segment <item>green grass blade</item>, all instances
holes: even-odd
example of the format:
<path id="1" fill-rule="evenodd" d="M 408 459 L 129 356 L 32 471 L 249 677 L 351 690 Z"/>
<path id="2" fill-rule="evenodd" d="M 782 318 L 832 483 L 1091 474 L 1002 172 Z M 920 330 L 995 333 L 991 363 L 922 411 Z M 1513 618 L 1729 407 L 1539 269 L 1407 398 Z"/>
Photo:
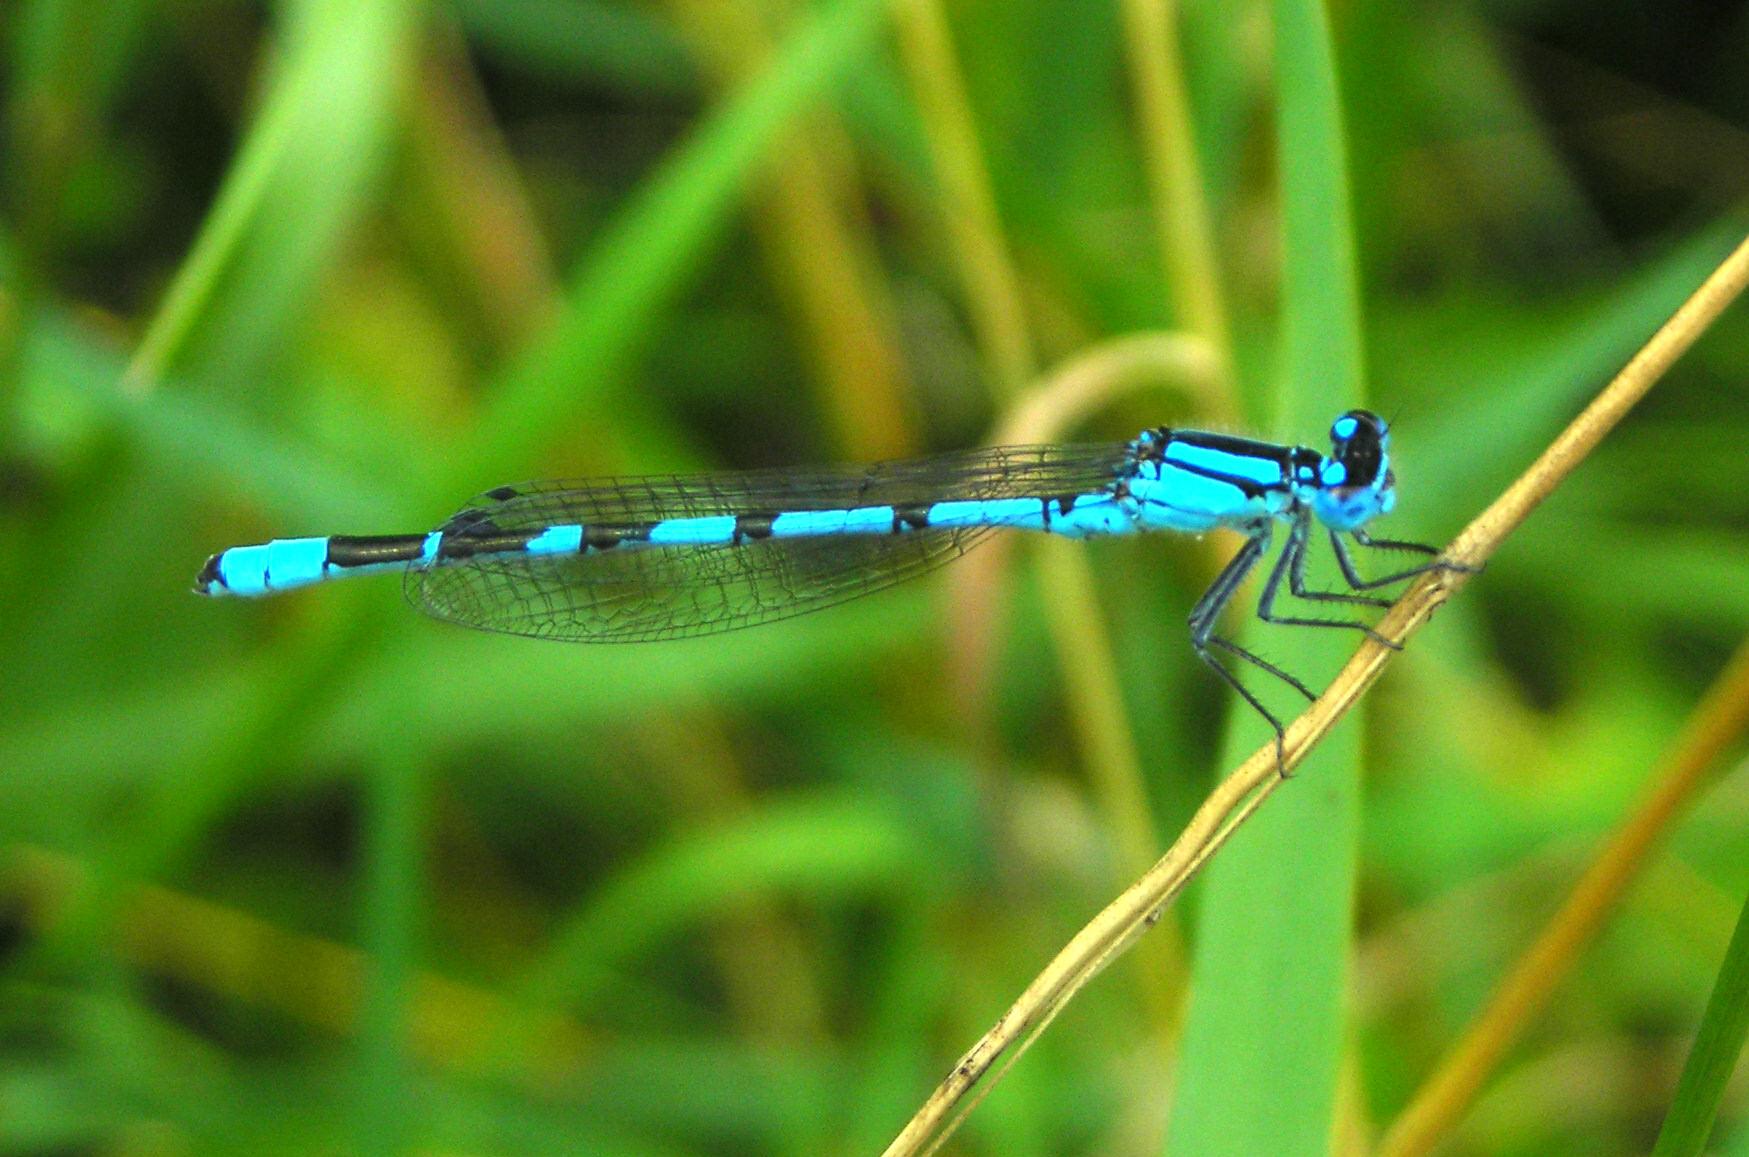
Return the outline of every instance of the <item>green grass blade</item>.
<path id="1" fill-rule="evenodd" d="M 450 5 L 470 42 L 554 83 L 587 87 L 607 86 L 629 96 L 670 96 L 693 95 L 699 86 L 694 66 L 680 37 L 651 10 L 629 5 L 569 0 L 450 0 Z"/>
<path id="2" fill-rule="evenodd" d="M 133 445 L 167 473 L 209 485 L 218 480 L 274 519 L 318 525 L 409 524 L 415 513 L 396 487 L 386 486 L 358 466 L 307 441 L 292 438 L 236 406 L 186 390 L 166 389 L 143 395 L 121 388 L 122 356 L 82 321 L 60 310 L 43 309 L 26 337 L 17 381 L 20 435 L 42 454 L 61 453 L 111 426 L 125 432 Z"/>
<path id="3" fill-rule="evenodd" d="M 387 1154 L 413 1151 L 421 1126 L 412 1094 L 415 1085 L 410 1040 L 423 910 L 421 835 L 427 824 L 422 791 L 426 762 L 397 743 L 384 743 L 368 781 L 363 945 L 369 956 L 369 970 L 360 1020 L 356 1098 L 356 1150 Z"/>
<path id="4" fill-rule="evenodd" d="M 287 6 L 281 30 L 283 54 L 259 113 L 193 247 L 143 338 L 129 371 L 130 382 L 149 386 L 166 372 L 198 373 L 206 366 L 221 366 L 233 382 L 247 375 L 251 363 L 271 350 L 297 318 L 338 242 L 361 208 L 384 159 L 393 107 L 403 91 L 401 77 L 415 25 L 411 0 L 307 0 Z"/>
<path id="5" fill-rule="evenodd" d="M 1454 341 L 1432 349 L 1418 344 L 1402 362 L 1412 363 L 1426 393 L 1441 398 L 1440 408 L 1400 424 L 1394 434 L 1396 457 L 1414 474 L 1414 517 L 1429 529 L 1456 527 L 1474 509 L 1479 497 L 1502 489 L 1614 371 L 1740 241 L 1746 226 L 1740 214 L 1729 214 L 1697 229 L 1596 297 L 1566 308 L 1563 316 L 1514 329 L 1491 343 L 1471 329 L 1459 349 Z M 1490 453 L 1476 454 L 1473 433 L 1489 430 Z"/>
<path id="6" fill-rule="evenodd" d="M 146 0 L 41 0 L 19 8 L 16 37 L 7 59 L 13 75 L 6 99 L 12 134 L 9 140 L 10 202 L 28 265 L 40 262 L 65 224 L 68 185 L 79 163 L 88 157 L 97 135 L 96 128 L 113 103 L 125 63 L 138 44 L 146 16 Z"/>
<path id="7" fill-rule="evenodd" d="M 1299 767 L 1299 778 L 1262 809 L 1207 870 L 1179 1090 L 1167 1139 L 1172 1154 L 1322 1154 L 1329 1146 L 1342 1049 L 1344 1005 L 1359 826 L 1359 735 L 1352 725 L 1339 731 Z M 1359 288 L 1346 171 L 1346 153 L 1329 25 L 1322 0 L 1279 0 L 1274 4 L 1284 247 L 1285 379 L 1277 400 L 1276 431 L 1303 437 L 1360 400 L 1362 373 Z M 1355 643 L 1345 633 L 1290 629 L 1269 632 L 1266 651 L 1289 668 L 1319 680 Z M 1235 702 L 1225 764 L 1234 763 L 1263 737 L 1252 712 Z M 1250 686 L 1268 682 L 1247 670 Z"/>
<path id="8" fill-rule="evenodd" d="M 580 428 L 652 330 L 661 308 L 698 264 L 699 255 L 722 231 L 761 162 L 786 127 L 870 50 L 889 0 L 841 0 L 812 17 L 780 47 L 767 69 L 706 124 L 644 187 L 591 249 L 572 282 L 567 313 L 549 335 L 510 367 L 496 385 L 476 447 L 457 471 L 455 490 L 466 493 L 483 477 L 513 477 L 531 454 Z"/>
<path id="9" fill-rule="evenodd" d="M 1689 1157 L 1703 1153 L 1727 1082 L 1743 1054 L 1749 1031 L 1749 900 L 1746 900 L 1673 1100 L 1653 1152 L 1653 1157 Z"/>
<path id="10" fill-rule="evenodd" d="M 589 1013 L 637 958 L 699 922 L 724 914 L 753 899 L 793 890 L 814 899 L 883 890 L 913 878 L 924 852 L 899 821 L 855 797 L 823 794 L 772 803 L 711 830 L 684 835 L 609 879 L 554 935 L 549 950 L 516 988 L 522 1015 L 481 1050 L 488 1059 L 505 1060 L 516 1056 L 533 1026 L 528 1018 L 560 1006 Z"/>

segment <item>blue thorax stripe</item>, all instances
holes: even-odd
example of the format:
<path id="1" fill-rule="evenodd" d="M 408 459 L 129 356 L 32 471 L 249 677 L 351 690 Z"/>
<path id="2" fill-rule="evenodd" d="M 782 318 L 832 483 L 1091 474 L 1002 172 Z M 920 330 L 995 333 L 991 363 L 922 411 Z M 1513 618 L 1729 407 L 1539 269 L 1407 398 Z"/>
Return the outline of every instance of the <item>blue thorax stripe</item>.
<path id="1" fill-rule="evenodd" d="M 1283 466 L 1279 454 L 1263 455 L 1184 441 L 1174 441 L 1167 446 L 1164 457 L 1167 462 L 1181 464 L 1201 472 L 1246 480 L 1264 486 L 1280 485 L 1283 481 Z"/>

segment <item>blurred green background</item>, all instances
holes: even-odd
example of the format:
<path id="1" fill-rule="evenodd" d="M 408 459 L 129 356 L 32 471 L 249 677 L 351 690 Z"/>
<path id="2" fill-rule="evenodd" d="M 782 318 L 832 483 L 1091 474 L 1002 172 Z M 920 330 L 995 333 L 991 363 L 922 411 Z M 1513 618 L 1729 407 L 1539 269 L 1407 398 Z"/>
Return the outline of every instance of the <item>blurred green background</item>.
<path id="1" fill-rule="evenodd" d="M 611 4 L 582 0 L 18 0 L 0 7 L 6 145 L 0 156 L 0 1150 L 9 1153 L 872 1153 L 1060 945 L 1168 843 L 1218 773 L 1266 738 L 1194 660 L 1182 621 L 1231 541 L 1090 544 L 1095 613 L 1065 626 L 1060 564 L 1031 549 L 801 620 L 706 640 L 600 649 L 480 636 L 423 619 L 381 578 L 241 605 L 189 593 L 209 551 L 279 535 L 424 531 L 485 487 L 525 478 L 873 460 L 988 441 L 1043 375 L 1128 335 L 1209 330 L 1187 283 L 1219 303 L 1232 375 L 1158 371 L 1063 436 L 1121 440 L 1145 424 L 1231 425 L 1317 446 L 1353 383 L 1284 382 L 1284 202 L 1276 109 L 1320 100 L 1280 66 L 1269 4 L 1185 0 L 1179 70 L 1139 30 L 1149 4 L 970 0 L 946 11 L 862 1 Z M 1564 893 L 1749 627 L 1749 319 L 1728 316 L 1400 659 L 1346 732 L 1366 785 L 1356 831 L 1304 847 L 1352 868 L 1353 929 L 1333 922 L 1341 1027 L 1335 1149 L 1359 1153 L 1399 1111 Z M 1395 421 L 1402 500 L 1385 533 L 1443 542 L 1497 494 L 1742 235 L 1749 184 L 1749 15 L 1741 4 L 1511 0 L 1459 5 L 1347 0 L 1331 9 L 1356 243 L 1367 402 Z M 1749 776 L 1739 764 L 1684 817 L 1603 935 L 1449 1140 L 1452 1154 L 1640 1153 L 1655 1134 L 1749 879 Z M 1208 909 L 1198 891 L 1070 1007 L 950 1144 L 965 1154 L 1160 1153 L 1187 1058 L 1179 1036 Z M 1187 95 L 1215 269 L 1176 274 L 1157 160 L 1138 75 L 1159 65 Z M 1259 1057 L 1248 1099 L 1266 1117 L 1289 1042 L 1239 1023 L 1219 1030 Z M 1749 1156 L 1743 1079 L 1735 1082 L 1714 1143 Z M 1277 960 L 1279 928 L 1228 928 L 1251 959 Z M 965 221 L 993 226 L 1008 257 L 978 256 Z M 1301 672 L 1322 686 L 1343 650 Z M 1285 789 L 1316 798 L 1319 769 Z"/>

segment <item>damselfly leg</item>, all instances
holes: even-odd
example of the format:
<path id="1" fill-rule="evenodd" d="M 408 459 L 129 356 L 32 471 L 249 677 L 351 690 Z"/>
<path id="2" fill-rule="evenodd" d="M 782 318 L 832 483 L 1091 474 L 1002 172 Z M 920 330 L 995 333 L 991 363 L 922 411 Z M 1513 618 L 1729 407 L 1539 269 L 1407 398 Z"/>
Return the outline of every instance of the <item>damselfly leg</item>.
<path id="1" fill-rule="evenodd" d="M 1251 651 L 1214 632 L 1221 612 L 1270 548 L 1272 528 L 1267 524 L 1255 528 L 1240 550 L 1201 597 L 1189 617 L 1193 650 L 1267 722 L 1276 735 L 1278 767 L 1285 764 L 1285 728 L 1279 717 L 1262 703 L 1213 652 L 1216 648 L 1281 680 L 1311 701 L 1317 697 L 1302 680 Z M 1285 585 L 1293 597 L 1309 602 L 1386 608 L 1392 600 L 1362 594 L 1315 590 L 1308 586 L 1305 571 L 1312 519 L 1304 511 L 1290 522 L 1289 536 L 1265 581 L 1256 608 L 1258 618 L 1270 624 L 1358 630 L 1384 647 L 1401 650 L 1401 645 L 1377 632 L 1370 624 L 1358 620 L 1321 618 L 1280 614 L 1274 609 Z M 1374 579 L 1361 577 L 1339 533 L 1329 534 L 1343 576 L 1354 592 L 1373 590 L 1399 583 L 1436 569 L 1472 569 L 1440 560 Z M 1362 530 L 1354 533 L 1357 542 L 1371 548 L 1437 554 L 1437 549 L 1416 543 L 1369 539 Z"/>

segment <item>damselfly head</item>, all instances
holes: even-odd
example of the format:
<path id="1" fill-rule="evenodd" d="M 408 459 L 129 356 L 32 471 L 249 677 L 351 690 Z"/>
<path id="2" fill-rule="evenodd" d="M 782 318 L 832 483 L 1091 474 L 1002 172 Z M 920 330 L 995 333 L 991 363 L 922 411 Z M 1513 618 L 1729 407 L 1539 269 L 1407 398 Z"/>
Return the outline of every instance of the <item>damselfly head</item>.
<path id="1" fill-rule="evenodd" d="M 1389 465 L 1387 423 L 1377 415 L 1367 410 L 1352 410 L 1338 417 L 1331 427 L 1332 449 L 1324 464 L 1321 490 L 1313 506 L 1322 522 L 1338 530 L 1355 530 L 1375 516 L 1388 512 L 1394 507 L 1394 474 Z"/>
<path id="2" fill-rule="evenodd" d="M 1332 460 L 1342 466 L 1344 475 L 1340 485 L 1352 487 L 1370 486 L 1385 472 L 1388 429 L 1383 419 L 1369 411 L 1353 410 L 1342 415 L 1333 424 L 1331 430 Z"/>

